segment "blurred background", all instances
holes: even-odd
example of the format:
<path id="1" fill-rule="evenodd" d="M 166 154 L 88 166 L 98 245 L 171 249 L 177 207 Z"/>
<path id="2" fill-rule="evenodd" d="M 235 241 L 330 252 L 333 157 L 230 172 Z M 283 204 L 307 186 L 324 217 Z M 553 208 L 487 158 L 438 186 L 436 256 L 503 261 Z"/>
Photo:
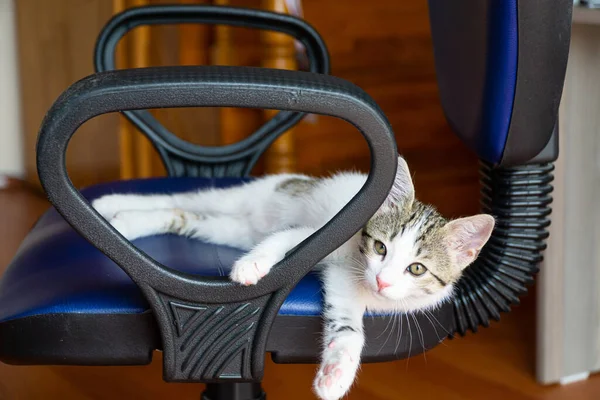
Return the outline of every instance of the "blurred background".
<path id="1" fill-rule="evenodd" d="M 454 217 L 479 212 L 478 160 L 449 129 L 438 96 L 427 4 L 426 0 L 302 0 L 214 0 L 215 4 L 235 5 L 291 13 L 307 19 L 325 39 L 332 59 L 332 74 L 357 84 L 373 97 L 387 115 L 396 134 L 398 148 L 412 169 L 418 198 L 437 206 L 445 216 Z M 97 35 L 112 15 L 132 6 L 170 3 L 211 3 L 197 0 L 0 0 L 0 271 L 9 262 L 29 227 L 48 206 L 41 191 L 35 168 L 35 141 L 41 121 L 53 102 L 70 84 L 94 72 L 92 60 Z M 556 303 L 537 304 L 535 286 L 514 311 L 478 334 L 451 341 L 413 359 L 363 367 L 358 385 L 348 399 L 594 399 L 600 398 L 600 377 L 578 376 L 584 381 L 567 385 L 558 384 L 566 375 L 551 357 L 568 351 L 563 330 L 566 318 L 548 323 L 547 314 L 564 313 L 562 293 Z M 119 68 L 158 65 L 249 65 L 296 69 L 303 63 L 294 42 L 286 36 L 238 28 L 187 25 L 136 28 L 118 48 L 117 64 Z M 0 399 L 198 398 L 198 386 L 162 383 L 159 355 L 151 366 L 124 368 L 31 367 L 0 366 Z M 72 181 L 79 187 L 118 179 L 164 175 L 164 170 L 148 141 L 116 113 L 91 120 L 78 131 L 69 149 L 67 164 Z M 253 173 L 258 174 L 296 171 L 320 176 L 339 169 L 369 170 L 369 154 L 363 138 L 350 124 L 329 117 L 309 116 L 274 143 Z M 592 135 L 599 133 L 600 77 L 593 69 L 600 70 L 600 11 L 577 12 L 572 41 L 578 41 L 574 51 L 582 67 L 569 67 L 565 94 L 570 100 L 567 118 Z M 183 139 L 208 146 L 237 142 L 252 132 L 272 115 L 265 110 L 205 109 L 153 110 L 158 119 Z M 310 384 L 315 366 L 278 365 L 268 362 L 263 385 L 272 399 L 311 399 Z M 585 300 L 596 305 L 590 312 L 591 333 L 586 336 L 590 364 L 600 369 L 600 307 L 596 296 L 590 293 Z M 559 286 L 543 291 L 551 298 Z M 600 192 L 597 175 L 593 200 Z M 600 150 L 597 139 L 589 145 Z M 542 373 L 545 367 L 559 372 Z M 600 245 L 600 234 L 592 239 Z"/>
<path id="2" fill-rule="evenodd" d="M 300 2 L 304 18 L 320 32 L 329 48 L 332 61 L 332 74 L 347 79 L 365 89 L 380 105 L 388 117 L 396 133 L 399 149 L 415 172 L 417 188 L 423 200 L 437 203 L 444 213 L 471 213 L 477 206 L 477 160 L 449 130 L 438 99 L 426 1 L 380 1 L 376 8 L 364 1 L 350 0 L 344 2 L 309 0 Z M 15 39 L 18 65 L 13 67 L 13 79 L 5 78 L 13 97 L 12 106 L 4 110 L 7 120 L 13 121 L 13 129 L 3 129 L 13 162 L 27 182 L 36 183 L 35 156 L 35 140 L 43 116 L 61 92 L 78 79 L 94 72 L 92 59 L 96 38 L 102 27 L 117 10 L 139 5 L 169 3 L 203 3 L 199 1 L 93 0 L 19 0 L 14 2 L 15 30 L 2 40 Z M 140 67 L 152 65 L 211 64 L 269 66 L 279 68 L 298 69 L 295 44 L 288 36 L 246 29 L 218 26 L 173 26 L 139 27 L 129 33 L 119 49 L 118 67 Z M 128 177 L 164 174 L 158 159 L 145 140 L 117 115 L 109 115 L 88 122 L 77 134 L 69 150 L 68 166 L 74 183 L 79 186 Z M 369 168 L 368 148 L 361 135 L 350 124 L 330 118 L 317 116 L 306 119 L 274 145 L 256 173 L 294 170 L 314 174 L 324 174 L 337 169 L 356 168 L 365 171 Z M 181 137 L 196 143 L 211 145 L 234 142 L 248 135 L 268 118 L 268 113 L 258 110 L 183 109 L 155 111 L 156 116 Z M 279 10 L 297 2 L 255 0 L 218 0 L 214 3 Z M 460 195 L 465 201 L 449 206 L 443 199 Z M 11 31 L 10 24 L 2 24 L 4 30 Z M 19 103 L 23 119 L 15 109 Z M 5 9 L 11 1 L 3 0 Z M 23 151 L 22 159 L 15 156 Z"/>

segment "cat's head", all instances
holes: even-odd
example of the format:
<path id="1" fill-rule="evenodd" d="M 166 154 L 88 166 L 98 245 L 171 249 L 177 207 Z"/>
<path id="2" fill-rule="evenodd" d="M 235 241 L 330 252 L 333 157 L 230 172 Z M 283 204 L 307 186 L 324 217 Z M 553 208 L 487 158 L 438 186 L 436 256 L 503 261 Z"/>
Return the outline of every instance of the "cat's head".
<path id="1" fill-rule="evenodd" d="M 449 221 L 444 218 L 431 206 L 421 203 L 415 199 L 413 182 L 407 164 L 403 159 L 399 157 L 396 179 L 390 194 L 380 209 L 363 229 L 360 250 L 366 259 L 366 267 L 364 271 L 364 282 L 378 299 L 396 301 L 404 309 L 421 309 L 435 306 L 451 295 L 453 287 L 462 274 L 463 270 L 473 262 L 491 235 L 495 222 L 493 216 L 481 214 Z"/>

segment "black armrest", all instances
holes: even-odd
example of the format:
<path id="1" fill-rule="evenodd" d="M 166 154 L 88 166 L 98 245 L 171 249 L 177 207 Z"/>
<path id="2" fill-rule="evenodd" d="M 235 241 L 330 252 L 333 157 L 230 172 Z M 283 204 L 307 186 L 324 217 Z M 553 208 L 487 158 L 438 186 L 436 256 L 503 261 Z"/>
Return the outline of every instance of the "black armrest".
<path id="1" fill-rule="evenodd" d="M 161 67 L 105 72 L 90 76 L 74 84 L 62 94 L 49 111 L 42 124 L 37 143 L 37 164 L 41 183 L 58 212 L 84 237 L 121 267 L 141 289 L 148 300 L 159 323 L 163 340 L 165 379 L 209 381 L 223 376 L 191 377 L 183 373 L 182 360 L 195 356 L 201 364 L 203 354 L 189 354 L 191 349 L 180 346 L 173 304 L 196 308 L 220 309 L 222 319 L 244 310 L 255 310 L 247 317 L 257 321 L 249 331 L 239 332 L 234 325 L 225 334 L 243 341 L 246 350 L 235 373 L 227 370 L 221 373 L 239 380 L 261 379 L 266 341 L 272 322 L 287 294 L 314 265 L 345 242 L 363 226 L 384 201 L 393 183 L 397 164 L 397 148 L 392 130 L 383 112 L 363 90 L 344 80 L 326 75 L 302 72 L 243 67 Z M 177 107 L 202 107 L 251 107 L 306 112 L 333 116 L 346 120 L 358 128 L 368 142 L 371 153 L 371 170 L 363 188 L 333 219 L 291 252 L 257 286 L 243 287 L 220 277 L 200 277 L 176 271 L 158 263 L 136 248 L 99 215 L 73 186 L 66 170 L 65 157 L 69 140 L 82 123 L 101 114 L 126 110 Z"/>
<path id="2" fill-rule="evenodd" d="M 254 9 L 207 5 L 160 5 L 127 9 L 123 12 L 114 16 L 104 27 L 97 40 L 94 59 L 96 72 L 115 70 L 115 52 L 117 44 L 126 33 L 137 27 L 146 25 L 183 24 L 193 23 L 226 25 L 275 31 L 290 35 L 303 44 L 308 58 L 310 71 L 323 74 L 329 74 L 330 64 L 328 50 L 323 40 L 315 29 L 304 20 L 289 15 Z M 122 112 L 154 145 L 160 155 L 168 173 L 172 176 L 190 175 L 213 176 L 243 176 L 249 174 L 257 160 L 267 147 L 278 137 L 300 121 L 306 114 L 299 112 L 281 111 L 271 119 L 242 141 L 230 145 L 215 148 L 196 145 L 180 139 L 166 128 L 147 111 L 138 110 L 134 111 L 130 110 Z"/>

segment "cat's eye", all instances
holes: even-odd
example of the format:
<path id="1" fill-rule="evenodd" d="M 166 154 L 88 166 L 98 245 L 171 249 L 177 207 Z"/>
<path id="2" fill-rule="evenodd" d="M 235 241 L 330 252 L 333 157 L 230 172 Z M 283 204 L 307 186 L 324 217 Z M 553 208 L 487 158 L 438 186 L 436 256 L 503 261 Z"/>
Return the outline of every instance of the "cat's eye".
<path id="1" fill-rule="evenodd" d="M 407 267 L 407 271 L 411 273 L 412 275 L 416 276 L 420 276 L 424 274 L 427 270 L 427 268 L 421 264 L 419 263 L 413 263 Z"/>
<path id="2" fill-rule="evenodd" d="M 384 256 L 387 254 L 387 250 L 385 244 L 382 242 L 378 240 L 377 239 L 374 243 L 374 251 L 379 255 Z"/>

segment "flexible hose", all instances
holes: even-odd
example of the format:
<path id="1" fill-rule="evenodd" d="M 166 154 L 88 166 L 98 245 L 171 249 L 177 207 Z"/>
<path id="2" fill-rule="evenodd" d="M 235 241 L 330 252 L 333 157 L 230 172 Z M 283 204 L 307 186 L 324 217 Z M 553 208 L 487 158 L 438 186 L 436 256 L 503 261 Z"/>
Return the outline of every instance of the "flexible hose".
<path id="1" fill-rule="evenodd" d="M 476 332 L 480 325 L 487 327 L 491 319 L 499 320 L 501 312 L 509 312 L 511 305 L 519 304 L 519 296 L 525 294 L 535 275 L 538 271 L 538 264 L 542 261 L 548 232 L 553 177 L 553 163 L 529 165 L 510 168 L 495 168 L 486 163 L 481 163 L 481 190 L 483 211 L 496 217 L 496 227 L 488 243 L 482 250 L 478 258 L 466 271 L 456 287 L 457 294 L 454 299 L 455 325 L 453 331 L 463 335 L 469 330 Z"/>

